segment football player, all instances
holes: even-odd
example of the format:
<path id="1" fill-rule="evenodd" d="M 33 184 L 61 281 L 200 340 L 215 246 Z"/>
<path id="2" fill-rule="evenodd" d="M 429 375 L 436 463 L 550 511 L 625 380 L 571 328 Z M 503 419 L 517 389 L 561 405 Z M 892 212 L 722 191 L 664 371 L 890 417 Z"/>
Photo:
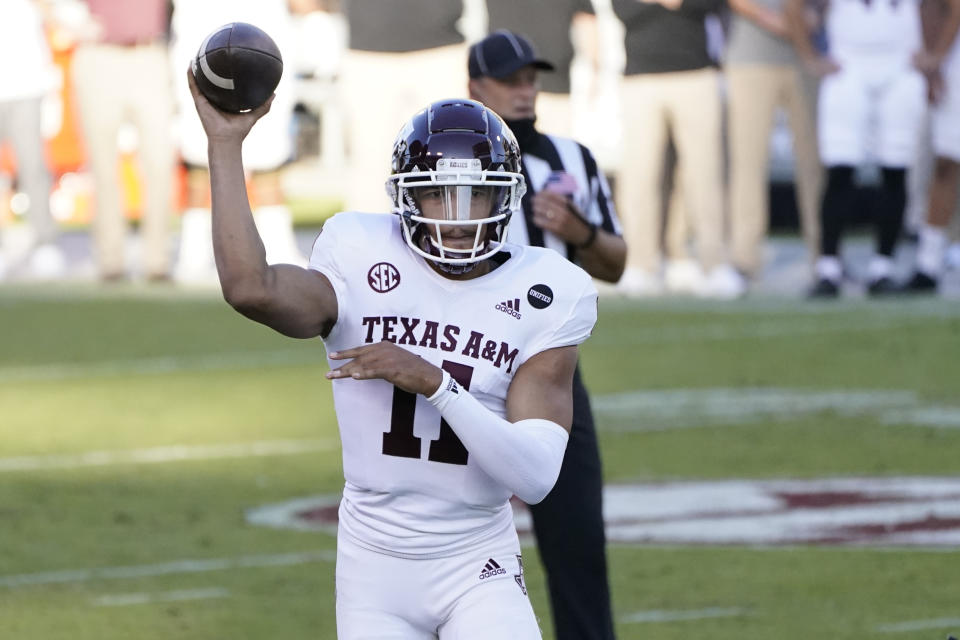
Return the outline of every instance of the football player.
<path id="1" fill-rule="evenodd" d="M 825 10 L 825 28 L 829 51 L 824 55 L 814 51 L 804 19 L 804 0 L 789 0 L 791 37 L 808 67 L 822 77 L 818 101 L 818 140 L 821 159 L 827 170 L 827 184 L 821 207 L 821 255 L 815 263 L 816 281 L 809 293 L 811 297 L 829 298 L 838 296 L 844 270 L 838 254 L 845 219 L 854 205 L 854 169 L 872 158 L 879 162 L 882 173 L 882 190 L 874 211 L 877 234 L 876 252 L 868 266 L 867 290 L 870 295 L 885 295 L 899 291 L 892 278 L 894 249 L 902 226 L 906 201 L 906 170 L 916 156 L 926 104 L 926 84 L 923 74 L 914 66 L 913 57 L 923 49 L 919 0 L 829 0 Z"/>
<path id="2" fill-rule="evenodd" d="M 243 187 L 242 139 L 270 104 L 246 114 L 221 114 L 191 86 L 210 144 L 214 252 L 225 299 L 242 314 L 291 337 L 324 339 L 342 442 L 345 483 L 339 514 L 336 584 L 338 638 L 356 638 L 540 638 L 540 631 L 526 592 L 520 550 L 508 499 L 513 495 L 533 504 L 543 499 L 557 480 L 572 419 L 572 385 L 579 345 L 589 336 L 596 319 L 597 292 L 589 276 L 555 251 L 507 244 L 504 236 L 525 189 L 515 137 L 495 113 L 473 100 L 437 101 L 415 115 L 402 128 L 394 144 L 391 175 L 387 183 L 393 210 L 387 214 L 341 213 L 328 220 L 315 243 L 308 268 L 267 264 Z"/>

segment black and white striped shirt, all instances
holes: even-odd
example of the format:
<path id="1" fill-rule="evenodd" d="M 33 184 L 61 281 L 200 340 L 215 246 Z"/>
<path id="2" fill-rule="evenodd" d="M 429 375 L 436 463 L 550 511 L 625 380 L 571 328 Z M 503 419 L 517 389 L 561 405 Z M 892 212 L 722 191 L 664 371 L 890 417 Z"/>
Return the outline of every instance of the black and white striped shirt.
<path id="1" fill-rule="evenodd" d="M 552 248 L 572 261 L 576 261 L 576 247 L 565 242 L 554 234 L 537 227 L 533 222 L 532 200 L 535 193 L 541 190 L 552 171 L 565 171 L 575 179 L 578 186 L 577 192 L 573 197 L 574 204 L 581 210 L 587 221 L 597 224 L 603 230 L 618 235 L 622 234 L 608 183 L 591 153 L 586 147 L 572 139 L 538 133 L 533 144 L 525 144 L 522 153 L 522 171 L 527 183 L 527 191 L 522 201 L 523 218 L 515 217 L 510 224 L 509 242 Z"/>

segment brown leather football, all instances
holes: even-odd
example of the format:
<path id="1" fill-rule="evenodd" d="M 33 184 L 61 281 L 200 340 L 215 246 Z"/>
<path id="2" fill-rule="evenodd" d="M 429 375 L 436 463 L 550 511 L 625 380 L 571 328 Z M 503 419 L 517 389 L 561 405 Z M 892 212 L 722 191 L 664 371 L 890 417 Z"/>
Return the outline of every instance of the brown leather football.
<path id="1" fill-rule="evenodd" d="M 242 112 L 261 106 L 272 94 L 280 81 L 283 68 L 281 53 L 275 42 L 262 30 L 249 23 L 235 22 L 221 26 L 206 37 L 192 63 L 192 70 L 200 92 L 215 106 L 227 112 Z"/>

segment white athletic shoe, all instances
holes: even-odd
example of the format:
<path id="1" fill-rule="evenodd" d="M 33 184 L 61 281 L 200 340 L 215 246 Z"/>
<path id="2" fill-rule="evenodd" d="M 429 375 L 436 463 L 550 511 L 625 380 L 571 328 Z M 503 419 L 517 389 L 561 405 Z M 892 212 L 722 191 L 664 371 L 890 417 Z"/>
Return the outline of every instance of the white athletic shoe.
<path id="1" fill-rule="evenodd" d="M 703 287 L 704 275 L 698 263 L 690 259 L 668 260 L 664 269 L 664 283 L 667 291 L 674 294 L 691 295 L 695 294 Z"/>
<path id="2" fill-rule="evenodd" d="M 617 285 L 618 291 L 623 295 L 629 297 L 638 298 L 660 296 L 663 292 L 663 284 L 659 278 L 642 269 L 636 268 L 627 268 L 623 274 Z"/>
<path id="3" fill-rule="evenodd" d="M 731 300 L 744 296 L 747 290 L 747 283 L 743 276 L 729 264 L 725 264 L 713 268 L 707 275 L 698 293 L 700 297 L 724 300 Z"/>

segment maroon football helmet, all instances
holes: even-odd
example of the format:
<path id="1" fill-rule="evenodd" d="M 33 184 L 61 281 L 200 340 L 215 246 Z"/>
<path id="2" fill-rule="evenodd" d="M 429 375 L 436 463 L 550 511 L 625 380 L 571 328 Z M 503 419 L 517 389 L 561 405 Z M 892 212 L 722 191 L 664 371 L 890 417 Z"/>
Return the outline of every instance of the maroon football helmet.
<path id="1" fill-rule="evenodd" d="M 413 116 L 402 128 L 394 144 L 392 159 L 392 174 L 386 184 L 393 212 L 400 215 L 405 241 L 417 253 L 452 273 L 464 272 L 501 249 L 513 211 L 517 211 L 526 188 L 520 169 L 519 147 L 513 134 L 499 116 L 479 102 L 465 99 L 436 101 Z"/>

